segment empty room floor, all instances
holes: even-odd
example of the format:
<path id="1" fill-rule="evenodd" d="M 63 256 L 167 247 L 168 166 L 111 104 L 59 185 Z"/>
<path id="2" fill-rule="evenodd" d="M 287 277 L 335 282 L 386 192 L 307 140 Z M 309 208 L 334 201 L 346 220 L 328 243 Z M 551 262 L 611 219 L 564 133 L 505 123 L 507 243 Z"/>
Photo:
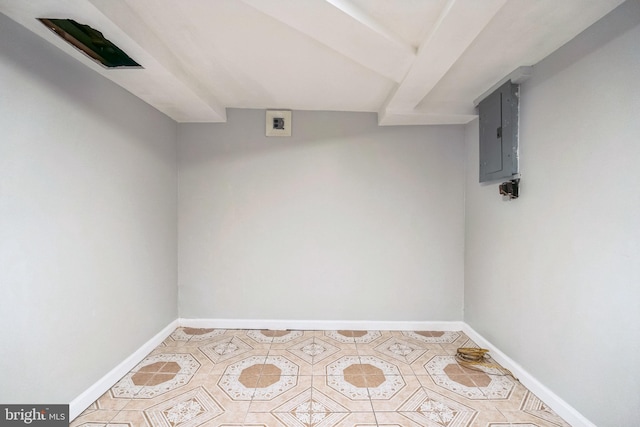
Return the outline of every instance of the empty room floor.
<path id="1" fill-rule="evenodd" d="M 146 358 L 71 423 L 73 427 L 136 426 L 192 427 L 196 426 L 329 427 L 417 426 L 456 427 L 469 426 L 500 427 L 569 426 L 564 421 L 519 382 L 495 367 L 466 368 L 459 365 L 455 358 L 457 347 L 478 347 L 463 332 L 403 331 L 276 331 L 178 328 Z"/>

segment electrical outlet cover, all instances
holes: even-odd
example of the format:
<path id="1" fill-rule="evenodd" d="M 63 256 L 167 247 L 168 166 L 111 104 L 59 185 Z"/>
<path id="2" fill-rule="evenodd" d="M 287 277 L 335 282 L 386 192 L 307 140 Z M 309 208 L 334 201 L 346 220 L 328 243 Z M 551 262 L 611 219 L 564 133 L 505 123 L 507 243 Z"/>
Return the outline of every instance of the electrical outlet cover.
<path id="1" fill-rule="evenodd" d="M 266 136 L 291 136 L 292 118 L 292 112 L 288 110 L 266 110 Z M 282 122 L 274 119 L 282 119 L 284 122 L 284 126 L 282 126 Z M 275 124 L 278 123 L 278 126 Z"/>

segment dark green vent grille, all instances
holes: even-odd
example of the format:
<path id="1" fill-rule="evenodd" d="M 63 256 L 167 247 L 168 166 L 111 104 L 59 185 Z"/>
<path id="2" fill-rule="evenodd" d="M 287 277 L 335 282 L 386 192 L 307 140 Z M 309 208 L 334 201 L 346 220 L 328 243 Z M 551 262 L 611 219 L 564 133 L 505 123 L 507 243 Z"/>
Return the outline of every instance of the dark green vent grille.
<path id="1" fill-rule="evenodd" d="M 70 19 L 61 19 L 39 18 L 37 19 L 64 40 L 75 47 L 95 61 L 108 68 L 142 68 L 140 65 L 114 44 L 105 38 L 101 32 L 87 25 L 82 24 Z"/>

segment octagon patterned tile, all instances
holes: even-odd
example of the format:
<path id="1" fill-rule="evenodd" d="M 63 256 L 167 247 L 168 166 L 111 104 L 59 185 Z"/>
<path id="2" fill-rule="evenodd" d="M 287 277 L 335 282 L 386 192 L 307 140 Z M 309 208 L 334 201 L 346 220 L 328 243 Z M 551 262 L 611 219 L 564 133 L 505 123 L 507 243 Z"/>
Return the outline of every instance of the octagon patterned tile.
<path id="1" fill-rule="evenodd" d="M 187 327 L 180 327 L 175 330 L 170 336 L 173 340 L 178 341 L 190 341 L 195 342 L 204 341 L 215 338 L 225 333 L 224 329 L 193 328 Z"/>
<path id="2" fill-rule="evenodd" d="M 411 364 L 426 352 L 427 350 L 418 346 L 407 340 L 404 340 L 393 337 L 388 340 L 376 346 L 375 350 L 380 353 L 404 363 Z"/>
<path id="3" fill-rule="evenodd" d="M 298 368 L 297 376 L 311 376 L 313 373 L 313 365 L 303 360 L 301 360 L 293 353 L 287 350 L 281 349 L 277 349 L 275 350 L 270 350 L 268 354 L 272 357 L 277 356 L 282 357 L 296 365 Z"/>
<path id="4" fill-rule="evenodd" d="M 462 336 L 459 332 L 447 331 L 403 331 L 403 335 L 425 343 L 433 344 L 446 343 L 450 344 L 454 342 Z"/>
<path id="5" fill-rule="evenodd" d="M 189 353 L 164 353 L 160 354 L 155 354 L 147 357 L 132 369 L 132 372 L 136 372 L 140 371 L 145 372 L 162 372 L 162 368 L 168 363 L 175 363 L 179 365 L 180 369 L 177 373 L 187 375 L 192 375 L 200 368 L 200 363 Z M 154 367 L 153 369 L 149 369 L 150 365 Z"/>
<path id="6" fill-rule="evenodd" d="M 137 411 L 121 410 L 107 426 L 120 425 L 124 425 L 132 427 L 155 427 L 148 423 L 148 422 L 141 411 Z"/>
<path id="7" fill-rule="evenodd" d="M 319 393 L 330 397 L 336 402 L 347 409 L 350 412 L 373 412 L 373 407 L 368 396 L 368 391 L 366 387 L 356 392 L 353 397 L 351 392 L 352 386 L 341 390 L 340 385 L 346 384 L 343 380 L 341 381 L 333 376 L 322 376 L 314 375 L 312 378 L 312 395 Z"/>
<path id="8" fill-rule="evenodd" d="M 126 406 L 130 399 L 122 398 L 115 398 L 110 391 L 107 391 L 89 408 L 84 412 L 88 412 L 93 406 L 94 410 L 121 410 Z"/>
<path id="9" fill-rule="evenodd" d="M 223 390 L 234 400 L 270 400 L 282 393 L 294 387 L 297 383 L 298 365 L 282 356 L 252 356 L 230 365 L 218 383 L 219 387 Z"/>
<path id="10" fill-rule="evenodd" d="M 386 400 L 390 398 L 406 385 L 397 367 L 374 356 L 362 357 L 345 356 L 327 365 L 327 385 L 352 400 L 367 400 L 382 399 Z"/>
<path id="11" fill-rule="evenodd" d="M 146 358 L 116 384 L 111 389 L 112 396 L 116 398 L 125 398 L 148 399 L 175 389 L 188 383 L 200 367 L 200 363 L 190 354 L 184 353 L 154 354 Z"/>
<path id="12" fill-rule="evenodd" d="M 396 409 L 396 410 L 420 425 L 431 427 L 467 427 L 476 416 L 477 411 L 470 407 L 432 391 L 427 394 L 424 389 L 419 388 Z"/>
<path id="13" fill-rule="evenodd" d="M 280 331 L 219 330 L 180 328 L 171 334 L 139 364 L 71 423 L 73 427 L 153 426 L 190 427 L 263 427 L 284 426 L 325 427 L 329 426 L 368 427 L 463 427 L 483 426 L 564 427 L 569 426 L 521 384 L 488 369 L 475 370 L 463 368 L 454 361 L 457 347 L 476 347 L 463 332 L 413 331 Z"/>
<path id="14" fill-rule="evenodd" d="M 425 427 L 427 424 L 419 423 L 415 422 L 412 418 L 410 413 L 392 412 L 376 412 L 375 415 L 378 424 L 376 425 L 379 427 Z"/>
<path id="15" fill-rule="evenodd" d="M 143 411 L 148 422 L 155 427 L 195 427 L 218 416 L 223 413 L 223 409 L 209 393 L 202 387 L 198 387 L 161 403 L 155 405 Z"/>
<path id="16" fill-rule="evenodd" d="M 297 396 L 306 391 L 311 393 L 312 385 L 312 376 L 305 376 L 289 377 L 285 376 L 281 377 L 284 381 L 281 382 L 282 385 L 287 385 L 286 389 L 273 394 L 273 396 L 269 399 L 260 399 L 259 396 L 254 396 L 249 408 L 249 412 L 279 412 L 283 406 Z M 287 379 L 295 381 L 289 388 Z"/>
<path id="17" fill-rule="evenodd" d="M 312 365 L 321 361 L 341 350 L 339 348 L 319 338 L 312 337 L 295 344 L 287 348 L 288 351 L 310 364 Z"/>
<path id="18" fill-rule="evenodd" d="M 70 427 L 78 427 L 92 425 L 105 425 L 110 423 L 115 417 L 119 412 L 119 410 L 95 410 L 88 413 L 84 412 L 77 417 L 70 423 Z"/>
<path id="19" fill-rule="evenodd" d="M 325 331 L 325 336 L 343 344 L 358 343 L 364 344 L 366 343 L 370 343 L 382 336 L 381 331 L 365 331 L 343 330 L 339 330 L 335 331 Z"/>
<path id="20" fill-rule="evenodd" d="M 554 425 L 565 427 L 566 426 L 570 426 L 549 407 L 530 391 L 527 391 L 519 409 L 524 412 Z"/>
<path id="21" fill-rule="evenodd" d="M 303 331 L 279 330 L 251 330 L 247 331 L 247 335 L 256 342 L 264 344 L 280 343 L 286 343 L 303 336 Z"/>
<path id="22" fill-rule="evenodd" d="M 374 413 L 370 412 L 352 412 L 347 414 L 347 416 L 338 421 L 334 424 L 323 424 L 322 427 L 365 427 L 378 427 Z"/>
<path id="23" fill-rule="evenodd" d="M 507 423 L 505 427 L 516 427 L 516 425 L 512 425 L 507 422 L 507 420 L 501 412 L 496 410 L 489 410 L 487 409 L 479 411 L 471 426 L 478 426 L 487 427 L 493 424 Z M 538 427 L 544 427 L 542 426 L 535 426 Z"/>
<path id="24" fill-rule="evenodd" d="M 367 347 L 363 350 L 359 345 L 358 350 L 358 355 L 363 362 L 371 358 L 381 361 L 389 365 L 394 367 L 393 372 L 388 372 L 391 374 L 414 375 L 412 367 L 408 364 L 406 360 L 402 360 L 402 357 L 397 356 L 393 357 L 377 350 L 373 347 Z"/>
<path id="25" fill-rule="evenodd" d="M 515 382 L 510 378 L 503 375 L 498 369 L 489 367 L 479 366 L 480 371 L 473 370 L 459 366 L 454 356 L 435 356 L 423 366 L 437 385 L 469 399 L 479 400 L 482 399 L 508 399 L 515 386 Z"/>
<path id="26" fill-rule="evenodd" d="M 224 338 L 198 347 L 201 352 L 210 360 L 215 364 L 220 364 L 220 363 L 251 351 L 253 348 L 238 337 L 231 337 L 229 338 Z"/>
<path id="27" fill-rule="evenodd" d="M 374 412 L 391 411 L 397 411 L 400 406 L 412 395 L 418 390 L 422 389 L 422 386 L 415 376 L 410 376 L 404 375 L 400 377 L 405 385 L 390 393 L 381 393 L 382 390 L 378 390 L 368 387 Z M 396 378 L 398 376 L 387 376 L 388 379 Z M 385 386 L 383 384 L 381 388 Z"/>

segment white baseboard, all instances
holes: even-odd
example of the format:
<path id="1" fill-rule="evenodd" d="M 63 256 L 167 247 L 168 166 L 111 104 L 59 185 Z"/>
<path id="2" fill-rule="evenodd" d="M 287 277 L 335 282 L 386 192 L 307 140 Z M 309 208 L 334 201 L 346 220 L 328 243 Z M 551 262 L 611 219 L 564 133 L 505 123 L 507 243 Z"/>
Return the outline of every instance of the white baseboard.
<path id="1" fill-rule="evenodd" d="M 561 417 L 571 425 L 575 427 L 597 427 L 570 405 L 536 379 L 521 366 L 502 352 L 467 324 L 463 323 L 462 331 L 480 347 L 488 349 L 492 358 L 501 365 L 511 371 L 521 383 Z"/>
<path id="2" fill-rule="evenodd" d="M 76 398 L 70 403 L 69 412 L 69 416 L 71 421 L 83 412 L 88 407 L 107 391 L 168 337 L 179 325 L 177 318 L 127 358 Z"/>
<path id="3" fill-rule="evenodd" d="M 426 330 L 449 331 L 461 331 L 464 323 L 460 321 L 370 321 L 336 320 L 332 321 L 320 320 L 288 320 L 266 319 L 196 319 L 180 318 L 179 322 L 180 326 L 205 328 L 238 329 L 311 330 Z"/>

